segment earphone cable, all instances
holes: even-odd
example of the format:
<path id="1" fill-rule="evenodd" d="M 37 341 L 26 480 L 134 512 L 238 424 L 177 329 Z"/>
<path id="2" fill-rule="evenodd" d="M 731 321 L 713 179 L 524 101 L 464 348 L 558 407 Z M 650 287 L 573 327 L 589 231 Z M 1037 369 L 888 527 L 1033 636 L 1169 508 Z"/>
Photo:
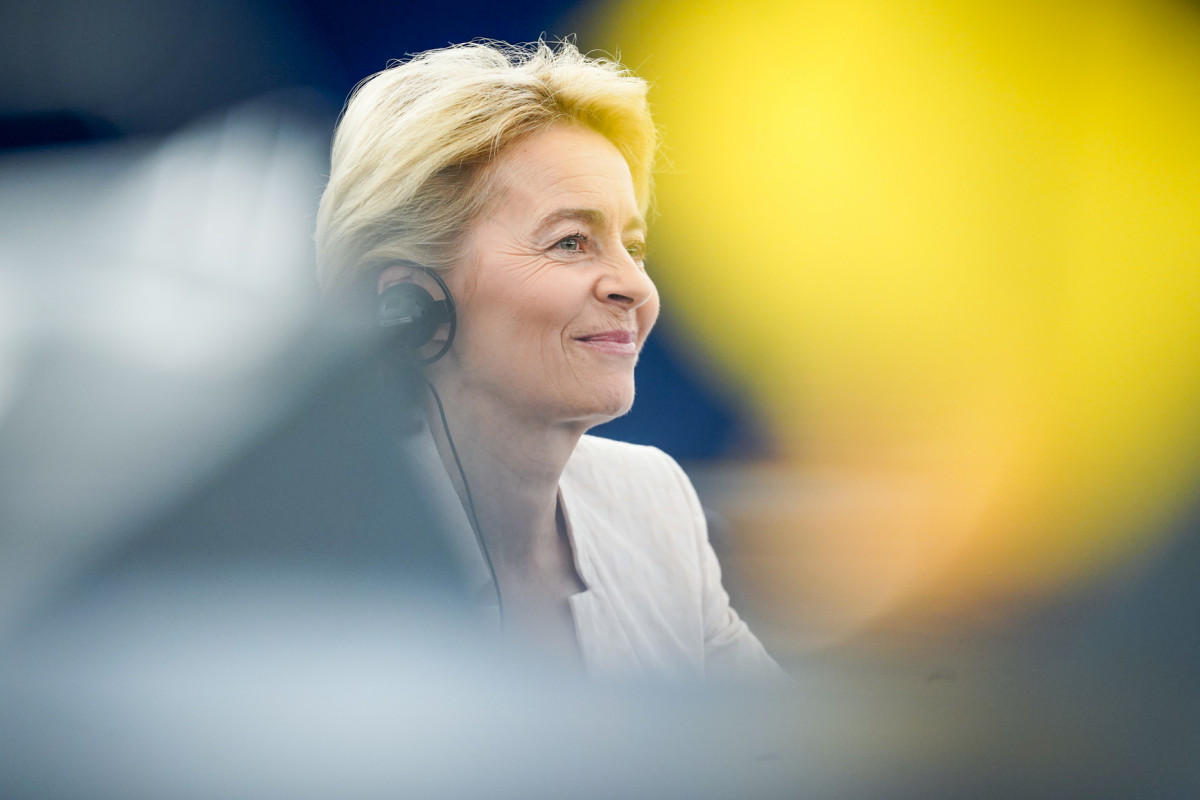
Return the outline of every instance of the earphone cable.
<path id="1" fill-rule="evenodd" d="M 471 525 L 491 577 L 495 591 L 500 622 L 502 631 L 504 627 L 504 614 L 503 603 L 497 576 L 486 543 L 484 539 L 468 481 L 452 436 L 442 401 L 432 382 L 426 377 L 425 382 L 435 401 L 446 437 L 460 477 L 463 483 Z"/>

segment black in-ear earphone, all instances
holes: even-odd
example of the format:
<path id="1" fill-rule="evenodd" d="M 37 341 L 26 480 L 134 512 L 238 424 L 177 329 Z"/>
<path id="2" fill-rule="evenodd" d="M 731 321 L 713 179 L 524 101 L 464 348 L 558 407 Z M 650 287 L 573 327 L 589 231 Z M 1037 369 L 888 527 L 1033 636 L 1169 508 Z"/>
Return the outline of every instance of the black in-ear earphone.
<path id="1" fill-rule="evenodd" d="M 413 362 L 423 365 L 431 364 L 444 356 L 452 345 L 457 330 L 457 311 L 451 292 L 442 278 L 432 269 L 410 262 L 398 262 L 404 266 L 408 266 L 429 276 L 438 286 L 444 297 L 437 301 L 424 287 L 412 282 L 402 282 L 391 285 L 378 296 L 377 319 L 379 327 L 390 334 L 413 355 Z M 449 325 L 448 336 L 436 353 L 424 358 L 416 358 L 416 351 L 431 340 L 439 327 L 445 324 Z"/>

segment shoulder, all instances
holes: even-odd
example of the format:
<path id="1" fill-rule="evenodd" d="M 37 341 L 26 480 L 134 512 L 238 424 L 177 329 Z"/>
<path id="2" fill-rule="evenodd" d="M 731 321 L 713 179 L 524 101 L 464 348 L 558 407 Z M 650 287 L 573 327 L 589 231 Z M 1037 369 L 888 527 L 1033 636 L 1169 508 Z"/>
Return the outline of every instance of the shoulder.
<path id="1" fill-rule="evenodd" d="M 669 455 L 654 447 L 624 443 L 592 436 L 583 436 L 563 473 L 560 486 L 564 500 L 580 519 L 604 523 L 614 529 L 612 536 L 644 540 L 648 531 L 654 531 L 653 538 L 661 543 L 674 542 L 674 547 L 694 550 L 697 535 L 703 531 L 703 512 L 694 489 L 681 467 Z"/>

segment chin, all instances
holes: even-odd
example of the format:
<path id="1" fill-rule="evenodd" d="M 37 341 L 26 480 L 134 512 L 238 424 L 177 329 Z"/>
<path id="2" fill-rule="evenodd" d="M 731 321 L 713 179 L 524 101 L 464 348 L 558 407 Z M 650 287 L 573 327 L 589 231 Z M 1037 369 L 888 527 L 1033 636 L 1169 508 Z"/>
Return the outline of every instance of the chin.
<path id="1" fill-rule="evenodd" d="M 588 428 L 599 425 L 624 415 L 631 410 L 634 399 L 633 385 L 621 386 L 612 384 L 601 387 L 594 387 L 581 393 L 577 402 L 571 402 L 565 407 L 560 406 L 557 414 L 551 410 L 549 416 L 558 416 L 562 419 L 585 423 Z"/>
<path id="2" fill-rule="evenodd" d="M 588 415 L 588 420 L 591 426 L 599 425 L 625 415 L 631 410 L 634 400 L 634 394 L 631 388 L 627 393 L 611 397 L 610 402 L 594 404 L 592 413 Z"/>

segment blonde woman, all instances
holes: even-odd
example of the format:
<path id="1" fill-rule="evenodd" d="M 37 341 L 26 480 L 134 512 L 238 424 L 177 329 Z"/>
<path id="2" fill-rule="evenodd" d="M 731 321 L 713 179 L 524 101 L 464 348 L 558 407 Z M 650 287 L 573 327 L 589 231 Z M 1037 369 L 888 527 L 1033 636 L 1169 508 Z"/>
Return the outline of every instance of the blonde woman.
<path id="1" fill-rule="evenodd" d="M 588 429 L 627 412 L 634 400 L 634 365 L 659 313 L 659 296 L 644 264 L 656 134 L 646 100 L 647 84 L 613 61 L 582 55 L 572 44 L 515 46 L 487 42 L 425 52 L 370 77 L 351 95 L 335 135 L 330 178 L 321 201 L 316 237 L 321 281 L 334 294 L 366 285 L 378 293 L 409 282 L 440 296 L 439 278 L 455 302 L 455 336 L 446 348 L 449 326 L 443 324 L 418 356 L 445 353 L 423 369 L 430 384 L 431 471 L 449 488 L 460 527 L 475 526 L 487 574 L 506 637 L 549 660 L 603 676 L 778 676 L 782 672 L 729 604 L 696 495 L 681 467 L 659 450 L 587 436 Z"/>

